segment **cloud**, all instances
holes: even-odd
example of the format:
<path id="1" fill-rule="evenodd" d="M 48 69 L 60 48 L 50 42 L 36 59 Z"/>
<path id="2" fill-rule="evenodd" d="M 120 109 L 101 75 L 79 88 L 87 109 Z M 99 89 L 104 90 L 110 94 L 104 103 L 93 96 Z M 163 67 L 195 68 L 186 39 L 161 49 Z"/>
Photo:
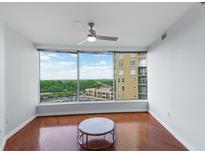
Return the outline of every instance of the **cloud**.
<path id="1" fill-rule="evenodd" d="M 113 77 L 113 68 L 109 66 L 99 66 L 93 67 L 85 66 L 81 68 L 80 75 L 80 79 L 112 79 Z"/>
<path id="2" fill-rule="evenodd" d="M 77 57 L 77 54 L 69 54 L 69 56 L 73 57 Z"/>
<path id="3" fill-rule="evenodd" d="M 57 72 L 65 70 L 77 70 L 77 65 L 75 63 L 71 62 L 59 61 L 61 62 L 57 61 L 58 62 L 50 60 L 49 62 L 45 63 L 41 63 L 41 70 L 42 74 L 44 72 L 49 72 L 47 73 L 53 72 Z"/>
<path id="4" fill-rule="evenodd" d="M 107 63 L 107 62 L 103 60 L 104 61 L 101 61 L 95 65 L 106 65 Z"/>
<path id="5" fill-rule="evenodd" d="M 84 65 L 86 66 L 82 66 L 81 69 L 80 67 L 81 71 L 87 72 L 85 71 L 96 71 L 100 70 L 104 71 L 102 70 L 112 69 L 112 67 L 110 66 L 93 66 L 95 67 Z M 103 75 L 102 73 L 101 75 Z"/>
<path id="6" fill-rule="evenodd" d="M 58 58 L 60 56 L 58 54 L 54 53 L 49 53 L 48 56 L 51 57 Z"/>
<path id="7" fill-rule="evenodd" d="M 43 72 L 41 75 L 41 79 L 44 80 L 49 80 L 47 79 L 52 80 L 63 80 L 72 79 L 76 80 L 77 78 L 77 71 L 75 70 L 64 70 L 60 71 L 61 70 L 57 71 L 53 72 L 54 71 L 48 72 Z"/>
<path id="8" fill-rule="evenodd" d="M 59 79 L 59 80 L 63 79 L 61 80 L 68 79 L 76 79 L 77 77 L 77 66 L 73 64 L 76 64 L 72 62 L 67 62 L 63 61 L 59 62 L 54 62 L 52 61 L 48 63 L 41 63 L 41 79 L 44 80 L 55 80 Z"/>
<path id="9" fill-rule="evenodd" d="M 67 65 L 74 65 L 76 63 L 73 62 L 61 61 L 57 64 L 65 66 L 65 65 L 69 66 Z"/>
<path id="10" fill-rule="evenodd" d="M 95 57 L 101 57 L 108 56 L 106 54 L 94 54 Z"/>
<path id="11" fill-rule="evenodd" d="M 45 55 L 41 55 L 40 58 L 41 61 L 49 61 L 50 59 L 50 57 Z"/>
<path id="12" fill-rule="evenodd" d="M 87 65 L 83 65 L 85 66 L 81 66 L 80 69 L 80 79 L 112 79 L 113 77 L 113 67 L 108 65 L 97 65 L 93 66 Z"/>

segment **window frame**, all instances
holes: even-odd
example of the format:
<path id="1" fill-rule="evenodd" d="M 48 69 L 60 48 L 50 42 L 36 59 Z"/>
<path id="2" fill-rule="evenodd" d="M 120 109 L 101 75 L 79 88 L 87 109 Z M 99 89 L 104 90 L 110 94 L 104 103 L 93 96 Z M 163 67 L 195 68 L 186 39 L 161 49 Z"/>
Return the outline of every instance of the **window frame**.
<path id="1" fill-rule="evenodd" d="M 39 104 L 45 104 L 47 103 L 42 103 L 41 100 L 40 96 L 41 94 L 41 89 L 40 85 L 41 77 L 41 65 L 40 52 L 48 52 L 53 53 L 51 52 L 58 53 L 66 53 L 77 54 L 77 102 L 62 102 L 65 103 L 71 104 L 73 103 L 78 104 L 83 102 L 84 103 L 88 103 L 93 102 L 95 103 L 97 101 L 91 101 L 85 102 L 87 101 L 81 101 L 79 100 L 80 96 L 80 61 L 80 53 L 84 53 L 101 54 L 112 53 L 113 59 L 113 88 L 112 95 L 113 99 L 112 100 L 100 101 L 98 102 L 103 102 L 107 103 L 110 101 L 138 101 L 142 100 L 143 101 L 147 101 L 148 89 L 147 90 L 146 99 L 126 99 L 122 100 L 116 99 L 117 94 L 116 93 L 115 80 L 116 68 L 115 63 L 115 59 L 116 53 L 128 53 L 132 54 L 136 53 L 140 54 L 141 53 L 146 53 L 147 55 L 147 51 L 112 51 L 95 51 L 97 52 L 90 51 L 76 50 L 72 51 L 68 50 L 59 50 L 41 49 L 37 49 L 37 50 L 39 53 Z M 57 102 L 53 101 L 55 102 L 53 102 L 49 104 L 54 104 Z M 124 71 L 123 70 L 123 75 L 120 76 L 122 76 L 124 75 Z M 146 61 L 148 60 L 145 57 Z M 124 59 L 124 55 L 123 58 L 121 59 Z M 147 66 L 146 67 L 147 69 Z M 147 77 L 147 74 L 146 75 Z M 125 83 L 125 80 L 124 81 Z"/>
<path id="2" fill-rule="evenodd" d="M 41 88 L 40 84 L 41 80 L 41 52 L 56 53 L 61 53 L 72 54 L 76 54 L 77 56 L 76 60 L 77 66 L 77 71 L 78 69 L 78 62 L 77 64 L 78 60 L 78 52 L 68 51 L 63 50 L 65 51 L 56 50 L 44 49 L 38 49 L 36 50 L 40 53 L 38 54 L 39 58 L 38 57 L 39 61 L 39 64 L 38 62 L 39 68 L 39 72 L 38 70 L 39 74 L 39 83 L 38 87 L 39 91 L 39 97 L 38 95 L 39 99 L 39 104 L 46 104 L 48 103 L 43 103 L 41 100 Z M 79 99 L 78 94 L 79 94 L 78 89 L 78 85 L 77 88 L 77 102 L 79 102 L 78 99 Z M 77 83 L 78 81 L 78 70 L 77 72 Z M 75 101 L 70 101 L 72 102 L 66 102 L 68 103 L 72 103 Z M 52 103 L 52 104 L 57 102 L 55 101 L 53 102 Z"/>

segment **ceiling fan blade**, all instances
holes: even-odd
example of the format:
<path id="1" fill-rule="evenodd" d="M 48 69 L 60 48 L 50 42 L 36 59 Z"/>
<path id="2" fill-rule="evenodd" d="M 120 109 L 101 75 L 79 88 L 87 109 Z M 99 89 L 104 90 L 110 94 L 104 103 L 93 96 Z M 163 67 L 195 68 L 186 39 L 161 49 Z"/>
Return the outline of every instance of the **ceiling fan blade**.
<path id="1" fill-rule="evenodd" d="M 81 26 L 81 29 L 82 27 L 84 31 L 87 32 L 88 28 L 87 25 L 85 25 L 83 21 L 78 20 L 74 20 L 73 22 Z"/>
<path id="2" fill-rule="evenodd" d="M 97 35 L 96 38 L 96 39 L 103 40 L 113 41 L 117 41 L 118 39 L 118 37 L 105 36 L 101 36 Z"/>
<path id="3" fill-rule="evenodd" d="M 87 39 L 84 40 L 78 43 L 78 45 L 80 45 L 88 41 L 87 40 Z"/>

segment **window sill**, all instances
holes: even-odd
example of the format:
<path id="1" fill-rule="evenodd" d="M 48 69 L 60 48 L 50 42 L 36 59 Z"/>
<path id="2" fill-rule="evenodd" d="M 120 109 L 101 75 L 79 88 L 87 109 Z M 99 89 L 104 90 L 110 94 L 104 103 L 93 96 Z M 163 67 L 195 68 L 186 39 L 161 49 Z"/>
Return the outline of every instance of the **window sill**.
<path id="1" fill-rule="evenodd" d="M 123 103 L 133 103 L 131 102 L 138 103 L 148 103 L 148 100 L 115 100 L 111 101 L 86 101 L 82 102 L 84 101 L 80 102 L 61 102 L 45 103 L 40 103 L 36 106 L 41 106 L 56 105 L 62 105 L 69 104 L 73 105 L 76 104 L 74 105 L 85 104 L 108 104 Z"/>
<path id="2" fill-rule="evenodd" d="M 146 100 L 117 100 L 113 101 L 103 101 L 93 102 L 95 101 L 87 102 L 72 102 L 52 103 L 42 103 L 38 105 L 37 106 L 37 112 L 38 116 L 47 116 L 64 115 L 83 114 L 105 113 L 110 113 L 129 112 L 147 112 L 148 110 L 148 101 Z"/>

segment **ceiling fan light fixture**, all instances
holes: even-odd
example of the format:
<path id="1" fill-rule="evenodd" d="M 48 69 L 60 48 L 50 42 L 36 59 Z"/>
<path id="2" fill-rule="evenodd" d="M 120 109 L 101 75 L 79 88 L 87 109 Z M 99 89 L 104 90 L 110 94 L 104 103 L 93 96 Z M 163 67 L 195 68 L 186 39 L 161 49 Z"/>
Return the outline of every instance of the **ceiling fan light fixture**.
<path id="1" fill-rule="evenodd" d="M 91 42 L 95 42 L 96 41 L 96 37 L 91 35 L 88 35 L 87 40 L 87 41 Z"/>
<path id="2" fill-rule="evenodd" d="M 96 36 L 96 31 L 93 29 L 94 23 L 88 23 L 89 28 L 88 32 L 87 37 L 86 39 L 78 43 L 78 45 L 80 45 L 86 42 L 96 42 L 96 40 L 100 40 L 111 41 L 117 41 L 118 39 L 118 37 L 109 36 L 97 35 Z"/>

